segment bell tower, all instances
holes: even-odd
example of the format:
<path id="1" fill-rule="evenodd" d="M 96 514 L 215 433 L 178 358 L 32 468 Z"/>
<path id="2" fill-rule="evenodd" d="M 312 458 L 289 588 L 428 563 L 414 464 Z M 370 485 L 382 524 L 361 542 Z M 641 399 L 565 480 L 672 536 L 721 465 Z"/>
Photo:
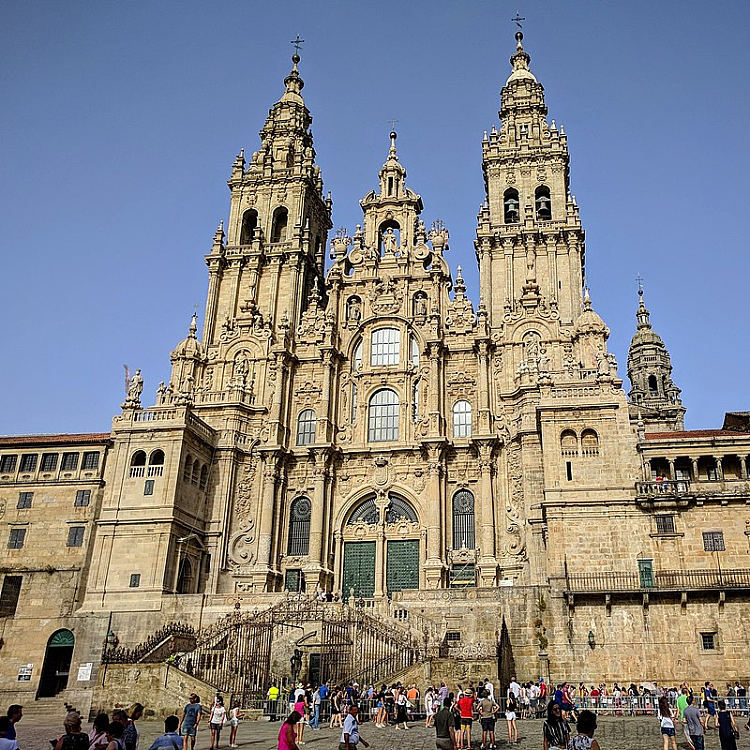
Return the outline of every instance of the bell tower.
<path id="1" fill-rule="evenodd" d="M 295 51 L 292 69 L 284 80 L 285 91 L 271 109 L 260 133 L 261 145 L 247 163 L 242 149 L 234 161 L 228 185 L 230 190 L 230 212 L 225 245 L 221 236 L 205 259 L 210 269 L 204 344 L 210 346 L 218 343 L 222 326 L 258 319 L 275 331 L 280 319 L 288 319 L 293 327 L 298 323 L 315 280 L 323 289 L 324 253 L 331 222 L 331 198 L 323 196 L 323 184 L 320 167 L 316 163 L 311 130 L 312 117 L 301 95 L 304 84 L 298 70 L 299 56 Z"/>
<path id="2" fill-rule="evenodd" d="M 650 321 L 650 314 L 644 303 L 643 288 L 638 288 L 639 302 L 637 312 L 637 329 L 631 341 L 628 353 L 627 366 L 628 377 L 632 386 L 628 395 L 632 417 L 641 418 L 650 431 L 663 431 L 684 430 L 684 415 L 686 410 L 682 403 L 680 396 L 681 392 L 672 379 L 672 368 L 670 355 L 662 339 L 652 328 Z"/>
<path id="3" fill-rule="evenodd" d="M 487 304 L 491 328 L 500 326 L 504 315 L 520 309 L 530 312 L 540 305 L 558 312 L 562 324 L 570 324 L 581 311 L 584 268 L 584 236 L 575 199 L 570 193 L 568 141 L 562 127 L 558 129 L 553 119 L 548 125 L 543 86 L 529 69 L 530 55 L 522 48 L 523 33 L 516 33 L 517 49 L 510 59 L 512 71 L 501 92 L 500 130 L 493 126 L 489 135 L 485 132 L 482 148 L 486 200 L 479 210 L 477 236 L 475 244 L 480 273 L 480 295 Z"/>

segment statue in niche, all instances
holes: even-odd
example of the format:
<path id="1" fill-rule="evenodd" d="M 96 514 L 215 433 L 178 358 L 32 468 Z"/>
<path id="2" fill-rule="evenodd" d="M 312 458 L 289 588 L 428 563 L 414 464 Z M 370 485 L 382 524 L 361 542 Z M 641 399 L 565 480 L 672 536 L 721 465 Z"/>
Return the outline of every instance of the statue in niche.
<path id="1" fill-rule="evenodd" d="M 361 318 L 361 307 L 359 298 L 355 297 L 351 297 L 348 302 L 347 307 L 347 320 L 355 324 L 358 324 Z"/>
<path id="2" fill-rule="evenodd" d="M 415 296 L 414 303 L 414 313 L 415 317 L 425 317 L 427 313 L 427 300 L 425 294 L 420 293 Z"/>
<path id="3" fill-rule="evenodd" d="M 608 357 L 604 354 L 602 350 L 600 349 L 596 356 L 597 362 L 597 374 L 600 376 L 611 376 L 611 363 Z"/>
<path id="4" fill-rule="evenodd" d="M 383 234 L 383 250 L 384 254 L 394 254 L 397 248 L 396 240 L 396 236 L 393 228 L 389 227 Z"/>

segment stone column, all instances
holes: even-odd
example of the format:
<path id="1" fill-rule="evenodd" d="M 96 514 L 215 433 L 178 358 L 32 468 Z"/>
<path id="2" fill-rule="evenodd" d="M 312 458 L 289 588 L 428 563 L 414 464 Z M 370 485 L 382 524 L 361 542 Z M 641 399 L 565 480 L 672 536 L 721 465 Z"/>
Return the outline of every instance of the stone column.
<path id="1" fill-rule="evenodd" d="M 427 470 L 428 476 L 427 486 L 428 510 L 426 541 L 425 583 L 428 588 L 436 589 L 440 587 L 444 570 L 442 542 L 442 527 L 444 523 L 444 514 L 441 499 L 441 480 L 443 472 L 442 459 L 443 445 L 429 445 L 428 450 Z"/>
<path id="2" fill-rule="evenodd" d="M 488 341 L 479 341 L 478 346 L 479 368 L 479 377 L 478 412 L 477 429 L 480 434 L 487 434 L 490 430 L 490 409 L 489 386 L 489 345 Z"/>
<path id="3" fill-rule="evenodd" d="M 723 468 L 723 462 L 722 464 L 723 456 L 714 456 L 716 463 L 717 476 L 720 481 L 724 479 Z"/>
<path id="4" fill-rule="evenodd" d="M 743 456 L 738 456 L 739 460 L 740 468 L 740 479 L 747 479 L 748 477 L 747 457 Z"/>
<path id="5" fill-rule="evenodd" d="M 495 520 L 492 475 L 493 465 L 492 461 L 493 445 L 490 441 L 477 442 L 481 475 L 480 482 L 479 503 L 480 545 L 481 545 L 479 565 L 480 584 L 486 587 L 493 586 L 496 580 L 497 572 L 497 562 L 495 554 Z"/>
<path id="6" fill-rule="evenodd" d="M 326 485 L 328 477 L 328 466 L 329 452 L 325 450 L 315 450 L 313 456 L 315 461 L 314 476 L 314 488 L 311 506 L 309 553 L 310 566 L 313 577 L 319 576 L 322 563 L 322 545 L 325 517 Z"/>
<path id="7" fill-rule="evenodd" d="M 691 476 L 692 481 L 698 481 L 699 477 L 699 458 L 691 458 L 692 475 Z"/>
<path id="8" fill-rule="evenodd" d="M 319 431 L 317 440 L 321 442 L 331 442 L 332 438 L 332 426 L 330 402 L 332 381 L 335 376 L 335 370 L 333 367 L 333 350 L 329 348 L 322 351 L 321 356 L 323 367 L 322 398 L 321 415 L 318 420 L 323 423 L 323 428 L 322 435 Z"/>
<path id="9" fill-rule="evenodd" d="M 431 436 L 436 437 L 441 434 L 441 416 L 440 401 L 441 395 L 440 376 L 440 351 L 441 345 L 437 342 L 432 342 L 428 344 L 428 352 L 430 372 L 429 378 L 428 397 L 429 432 Z"/>
<path id="10" fill-rule="evenodd" d="M 260 513 L 258 539 L 258 553 L 256 566 L 257 572 L 254 576 L 255 587 L 265 587 L 270 569 L 270 559 L 272 542 L 276 486 L 278 479 L 278 471 L 277 458 L 273 453 L 264 455 L 262 503 L 259 509 Z"/>
<path id="11" fill-rule="evenodd" d="M 669 475 L 669 480 L 674 481 L 676 480 L 675 471 L 675 462 L 671 459 L 667 459 Z"/>
<path id="12" fill-rule="evenodd" d="M 218 296 L 219 286 L 222 276 L 222 271 L 223 261 L 218 258 L 210 258 L 209 263 L 209 285 L 206 306 L 203 336 L 203 340 L 206 346 L 211 345 L 216 325 L 216 318 L 218 306 Z"/>

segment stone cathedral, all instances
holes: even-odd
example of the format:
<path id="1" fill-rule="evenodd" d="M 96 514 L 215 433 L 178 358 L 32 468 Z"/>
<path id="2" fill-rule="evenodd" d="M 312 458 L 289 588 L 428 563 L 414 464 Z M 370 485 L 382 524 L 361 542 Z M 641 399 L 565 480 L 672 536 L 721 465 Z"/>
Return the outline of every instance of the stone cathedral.
<path id="1" fill-rule="evenodd" d="M 158 644 L 169 642 L 176 670 L 224 690 L 215 665 L 240 645 L 215 637 L 228 615 L 253 625 L 284 602 L 317 602 L 329 609 L 322 622 L 355 615 L 386 639 L 414 637 L 419 653 L 399 666 L 450 675 L 450 661 L 507 671 L 510 653 L 519 676 L 592 681 L 747 679 L 743 640 L 750 626 L 750 414 L 729 413 L 720 429 L 688 431 L 667 347 L 653 328 L 641 290 L 627 363 L 630 392 L 625 392 L 604 324 L 584 283 L 585 236 L 572 187 L 565 129 L 551 120 L 519 31 L 497 123 L 481 141 L 485 202 L 479 207 L 475 245 L 480 287 L 473 303 L 459 267 L 450 268 L 449 229 L 430 217 L 398 154 L 395 131 L 373 188 L 361 199 L 362 223 L 332 235 L 332 199 L 324 191 L 296 54 L 281 97 L 271 108 L 253 154 L 239 153 L 230 168 L 228 221 L 217 229 L 207 256 L 208 288 L 202 334 L 194 315 L 185 339 L 171 352 L 171 376 L 158 386 L 154 406 L 144 405 L 140 371 L 131 379 L 126 399 L 108 434 L 0 437 L 0 492 L 6 536 L 0 615 L 3 693 L 26 701 L 65 694 L 83 703 L 105 685 L 104 655 L 118 653 L 141 674 Z M 325 660 L 303 637 L 298 643 L 309 679 L 324 677 Z"/>

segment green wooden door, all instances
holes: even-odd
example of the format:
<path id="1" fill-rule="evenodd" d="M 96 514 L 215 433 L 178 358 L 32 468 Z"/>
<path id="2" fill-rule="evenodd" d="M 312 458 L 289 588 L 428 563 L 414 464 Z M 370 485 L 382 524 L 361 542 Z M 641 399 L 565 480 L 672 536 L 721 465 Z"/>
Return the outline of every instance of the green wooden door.
<path id="1" fill-rule="evenodd" d="M 345 542 L 344 549 L 343 595 L 345 599 L 349 596 L 350 589 L 354 589 L 355 597 L 370 597 L 374 596 L 375 576 L 375 557 L 376 543 L 372 541 L 364 541 L 362 542 Z"/>
<path id="2" fill-rule="evenodd" d="M 419 540 L 387 541 L 387 588 L 389 593 L 406 589 L 419 589 L 419 566 L 420 544 Z"/>

